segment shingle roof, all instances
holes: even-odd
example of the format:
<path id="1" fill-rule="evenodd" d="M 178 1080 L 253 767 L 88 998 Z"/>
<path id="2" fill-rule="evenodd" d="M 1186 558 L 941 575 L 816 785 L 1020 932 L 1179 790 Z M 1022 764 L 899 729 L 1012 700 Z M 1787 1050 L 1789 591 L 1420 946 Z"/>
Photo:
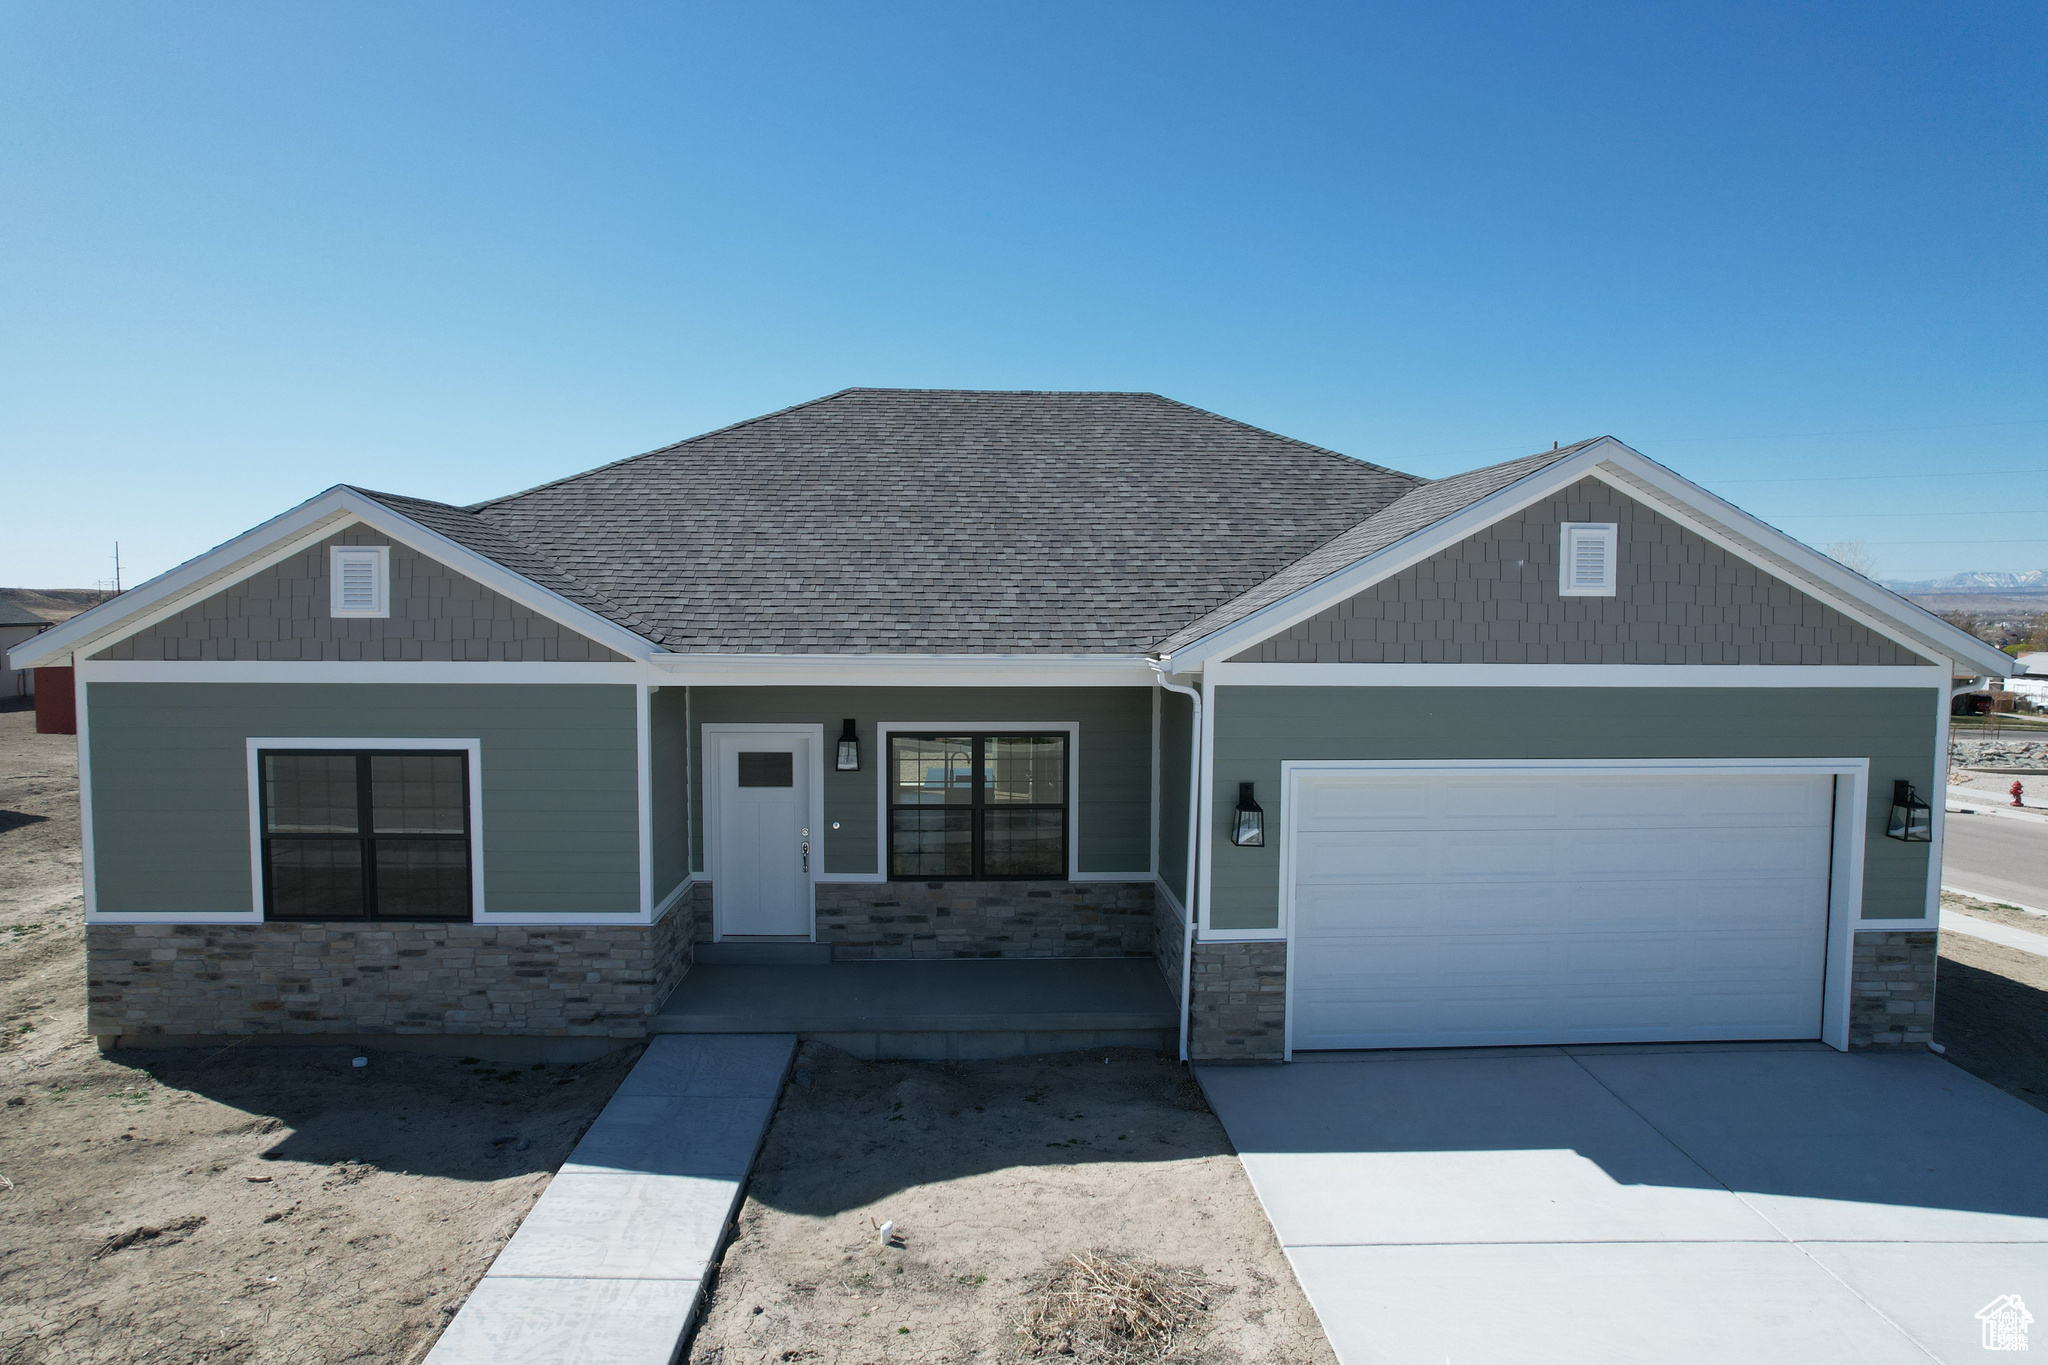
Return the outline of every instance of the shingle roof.
<path id="1" fill-rule="evenodd" d="M 559 577 L 549 585 L 671 650 L 728 652 L 1139 653 L 1401 498 L 1424 481 L 1149 394 L 853 389 L 467 510 L 391 499 L 392 507 L 516 568 L 482 537 L 495 532 Z"/>
<path id="2" fill-rule="evenodd" d="M 3 596 L 0 596 L 0 627 L 13 626 L 45 626 L 53 624 L 44 618 L 31 612 Z"/>
<path id="3" fill-rule="evenodd" d="M 671 651 L 735 653 L 1144 653 L 1180 648 L 1579 450 L 1584 443 L 1432 482 L 1341 455 L 1148 393 L 851 389 L 509 496 L 465 507 L 356 490 Z"/>
<path id="4" fill-rule="evenodd" d="M 1240 620 L 1277 601 L 1450 516 L 1473 503 L 1559 461 L 1602 438 L 1593 438 L 1568 446 L 1425 483 L 1242 594 L 1187 625 L 1160 644 L 1158 652 L 1169 653 Z"/>

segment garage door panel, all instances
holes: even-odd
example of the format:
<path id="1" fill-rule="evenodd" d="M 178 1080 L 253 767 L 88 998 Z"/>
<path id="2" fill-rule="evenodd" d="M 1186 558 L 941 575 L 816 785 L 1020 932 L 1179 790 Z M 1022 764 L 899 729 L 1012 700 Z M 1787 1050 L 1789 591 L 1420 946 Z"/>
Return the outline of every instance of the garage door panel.
<path id="1" fill-rule="evenodd" d="M 1818 1036 L 1825 953 L 1833 807 L 1833 779 L 1801 776 L 1592 776 L 1577 774 L 1305 778 L 1298 787 L 1289 835 L 1295 863 L 1291 1024 L 1297 1049 Z"/>

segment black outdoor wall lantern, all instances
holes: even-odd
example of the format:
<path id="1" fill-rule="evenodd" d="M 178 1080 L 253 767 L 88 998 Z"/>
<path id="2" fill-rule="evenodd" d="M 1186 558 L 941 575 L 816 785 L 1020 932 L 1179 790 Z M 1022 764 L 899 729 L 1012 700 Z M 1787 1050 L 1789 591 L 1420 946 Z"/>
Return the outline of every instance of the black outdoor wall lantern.
<path id="1" fill-rule="evenodd" d="M 843 719 L 842 736 L 838 739 L 835 766 L 837 771 L 860 771 L 860 756 L 855 719 Z"/>
<path id="2" fill-rule="evenodd" d="M 1886 836 L 1906 842 L 1931 842 L 1931 807 L 1917 796 L 1911 784 L 1905 780 L 1896 780 Z"/>
<path id="3" fill-rule="evenodd" d="M 1240 782 L 1239 795 L 1231 836 L 1232 843 L 1239 846 L 1260 847 L 1264 846 L 1263 811 L 1254 799 L 1254 782 Z"/>

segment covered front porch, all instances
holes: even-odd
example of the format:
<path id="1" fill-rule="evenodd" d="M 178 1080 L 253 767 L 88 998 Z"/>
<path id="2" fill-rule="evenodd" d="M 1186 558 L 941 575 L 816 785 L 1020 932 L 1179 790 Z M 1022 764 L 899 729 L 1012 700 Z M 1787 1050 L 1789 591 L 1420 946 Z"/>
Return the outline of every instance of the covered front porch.
<path id="1" fill-rule="evenodd" d="M 1179 1025 L 1173 996 L 1155 957 L 833 961 L 832 945 L 820 943 L 749 943 L 728 941 L 696 944 L 694 965 L 647 1027 L 654 1033 L 796 1034 L 868 1058 L 972 1060 L 1103 1047 L 1177 1048 Z"/>

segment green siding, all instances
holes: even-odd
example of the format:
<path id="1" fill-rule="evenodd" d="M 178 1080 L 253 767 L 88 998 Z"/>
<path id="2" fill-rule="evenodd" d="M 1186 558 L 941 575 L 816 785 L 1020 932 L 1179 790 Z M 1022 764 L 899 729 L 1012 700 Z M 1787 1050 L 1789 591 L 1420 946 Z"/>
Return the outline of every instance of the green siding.
<path id="1" fill-rule="evenodd" d="M 690 874 L 689 799 L 689 766 L 687 761 L 688 703 L 684 687 L 668 686 L 654 690 L 649 697 L 653 899 L 657 905 Z"/>
<path id="2" fill-rule="evenodd" d="M 1079 783 L 1074 825 L 1078 840 L 1078 869 L 1084 872 L 1145 873 L 1151 862 L 1152 688 L 930 688 L 692 687 L 691 723 L 814 723 L 823 726 L 826 749 L 824 780 L 824 871 L 830 875 L 877 872 L 878 800 L 876 724 L 902 722 L 1079 723 Z M 832 750 L 845 717 L 855 717 L 862 747 L 862 771 L 842 774 L 831 767 Z M 696 869 L 702 870 L 702 728 L 691 753 L 693 790 L 691 834 Z"/>
<path id="3" fill-rule="evenodd" d="M 1937 697 L 1927 688 L 1375 688 L 1221 686 L 1215 692 L 1212 925 L 1221 929 L 1274 928 L 1278 923 L 1280 763 L 1292 759 L 1460 760 L 1568 758 L 1869 758 L 1872 791 L 1866 842 L 1863 918 L 1918 917 L 1924 913 L 1929 848 L 1882 837 L 1892 780 L 1906 777 L 1923 793 L 1941 790 L 1934 768 Z M 1243 780 L 1256 781 L 1270 834 L 1264 849 L 1239 848 L 1228 843 L 1231 796 Z"/>
<path id="4" fill-rule="evenodd" d="M 1184 907 L 1189 903 L 1186 889 L 1188 810 L 1193 788 L 1190 749 L 1194 702 L 1181 694 L 1161 690 L 1160 753 L 1159 875 Z"/>
<path id="5" fill-rule="evenodd" d="M 251 910 L 249 802 L 245 740 L 250 737 L 389 738 L 440 737 L 479 740 L 486 908 L 505 913 L 635 912 L 639 907 L 637 855 L 637 760 L 633 687 L 617 685 L 94 683 L 87 688 L 97 904 L 101 911 L 179 914 Z"/>

